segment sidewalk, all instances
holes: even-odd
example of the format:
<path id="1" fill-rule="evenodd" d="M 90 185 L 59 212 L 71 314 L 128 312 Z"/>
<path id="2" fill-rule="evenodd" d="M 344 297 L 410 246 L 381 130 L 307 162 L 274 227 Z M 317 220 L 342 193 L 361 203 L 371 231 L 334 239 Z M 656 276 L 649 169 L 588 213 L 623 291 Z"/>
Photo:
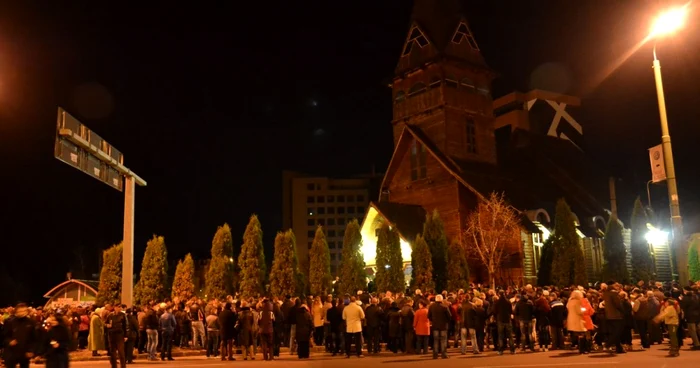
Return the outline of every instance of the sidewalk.
<path id="1" fill-rule="evenodd" d="M 70 353 L 70 361 L 108 361 L 109 359 L 105 352 L 99 352 L 103 355 L 98 357 L 93 357 L 91 351 L 82 350 L 82 351 L 74 352 Z M 172 354 L 173 358 L 178 357 L 183 357 L 202 356 L 206 355 L 206 350 L 185 349 L 181 349 L 177 347 L 173 347 Z M 310 352 L 315 353 L 323 353 L 325 350 L 323 346 L 316 346 L 310 349 Z M 140 360 L 140 361 L 147 360 L 148 354 L 144 353 L 135 355 L 134 358 Z M 280 354 L 289 354 L 289 348 L 284 347 L 280 348 Z M 236 350 L 236 354 L 241 354 L 241 350 Z M 262 350 L 258 347 L 258 353 L 260 354 Z M 157 353 L 157 358 L 161 357 L 159 353 Z"/>

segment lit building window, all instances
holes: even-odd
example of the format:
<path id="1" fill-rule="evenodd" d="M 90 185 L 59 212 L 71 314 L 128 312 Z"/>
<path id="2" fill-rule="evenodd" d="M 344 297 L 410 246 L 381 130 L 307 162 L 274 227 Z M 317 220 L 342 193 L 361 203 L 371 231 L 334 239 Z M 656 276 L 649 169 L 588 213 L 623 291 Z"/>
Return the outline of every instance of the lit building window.
<path id="1" fill-rule="evenodd" d="M 314 208 L 308 208 L 308 212 L 307 210 L 309 216 L 313 216 L 315 215 L 315 211 Z"/>

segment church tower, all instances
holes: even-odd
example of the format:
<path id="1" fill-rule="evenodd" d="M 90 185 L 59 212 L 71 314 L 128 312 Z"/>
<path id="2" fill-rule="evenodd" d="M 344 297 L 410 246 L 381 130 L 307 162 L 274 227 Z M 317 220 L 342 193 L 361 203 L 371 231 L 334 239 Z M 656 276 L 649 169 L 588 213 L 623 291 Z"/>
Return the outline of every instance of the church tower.
<path id="1" fill-rule="evenodd" d="M 496 151 L 491 90 L 491 84 L 495 74 L 486 64 L 466 19 L 463 0 L 415 0 L 410 27 L 396 69 L 392 85 L 393 93 L 393 119 L 394 141 L 396 145 L 405 125 L 409 125 L 423 134 L 437 149 L 456 162 L 473 161 L 496 164 Z M 416 146 L 412 150 L 421 150 Z"/>

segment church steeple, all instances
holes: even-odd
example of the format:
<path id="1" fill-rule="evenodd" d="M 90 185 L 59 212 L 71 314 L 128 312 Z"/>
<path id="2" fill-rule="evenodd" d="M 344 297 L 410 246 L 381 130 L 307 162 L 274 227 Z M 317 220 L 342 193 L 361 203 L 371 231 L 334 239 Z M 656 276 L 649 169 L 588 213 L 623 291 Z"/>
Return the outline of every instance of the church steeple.
<path id="1" fill-rule="evenodd" d="M 468 25 L 464 4 L 464 0 L 415 0 L 411 20 L 411 26 L 396 70 L 397 74 L 416 68 L 427 62 L 444 57 L 451 57 L 478 66 L 486 67 L 483 57 Z"/>

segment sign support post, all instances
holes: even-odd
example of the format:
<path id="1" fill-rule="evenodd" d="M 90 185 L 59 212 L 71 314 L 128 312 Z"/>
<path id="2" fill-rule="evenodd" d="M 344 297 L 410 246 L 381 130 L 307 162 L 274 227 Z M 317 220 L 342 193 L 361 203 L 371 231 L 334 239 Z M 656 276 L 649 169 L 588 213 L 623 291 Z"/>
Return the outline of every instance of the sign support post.
<path id="1" fill-rule="evenodd" d="M 124 226 L 123 241 L 122 245 L 123 249 L 122 290 L 122 303 L 130 307 L 133 307 L 133 288 L 134 284 L 133 280 L 134 256 L 134 223 L 135 201 L 135 179 L 131 176 L 125 176 L 124 195 L 125 193 L 124 216 Z"/>

